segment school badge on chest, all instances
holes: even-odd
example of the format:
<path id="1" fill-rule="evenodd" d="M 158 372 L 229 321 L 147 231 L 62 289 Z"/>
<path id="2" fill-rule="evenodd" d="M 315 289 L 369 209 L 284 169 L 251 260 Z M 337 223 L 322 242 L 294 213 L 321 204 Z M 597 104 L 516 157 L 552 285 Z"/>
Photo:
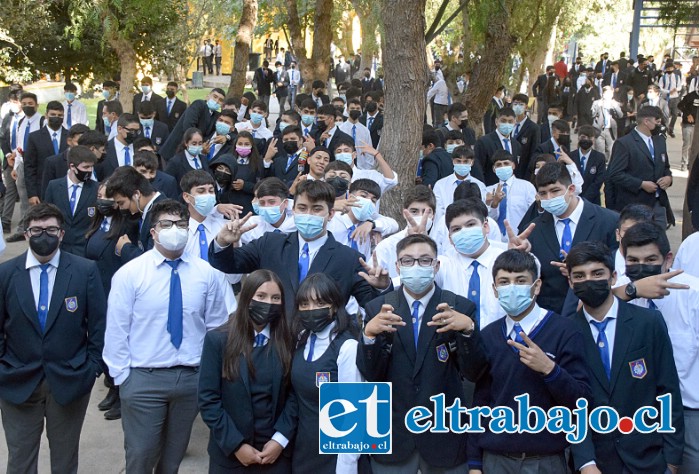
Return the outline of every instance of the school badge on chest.
<path id="1" fill-rule="evenodd" d="M 643 379 L 647 374 L 647 369 L 645 361 L 646 359 L 643 358 L 630 362 L 629 363 L 630 368 L 632 377 L 638 379 Z"/>
<path id="2" fill-rule="evenodd" d="M 322 384 L 328 382 L 330 382 L 330 372 L 316 372 L 316 385 L 318 388 Z"/>
<path id="3" fill-rule="evenodd" d="M 526 145 L 528 142 L 528 137 L 522 137 L 521 139 L 521 143 L 522 145 Z"/>
<path id="4" fill-rule="evenodd" d="M 162 137 L 156 137 L 155 139 L 155 143 L 158 147 L 159 146 L 162 144 Z"/>
<path id="5" fill-rule="evenodd" d="M 77 297 L 73 296 L 65 299 L 65 303 L 67 311 L 71 312 L 75 312 L 78 308 L 78 304 Z"/>
<path id="6" fill-rule="evenodd" d="M 597 172 L 597 168 L 598 167 L 595 166 L 591 167 L 589 172 L 591 175 L 595 175 Z"/>
<path id="7" fill-rule="evenodd" d="M 88 206 L 87 211 L 89 217 L 94 217 L 95 213 L 95 207 L 89 207 Z"/>
<path id="8" fill-rule="evenodd" d="M 439 361 L 441 362 L 445 362 L 447 361 L 449 357 L 449 353 L 447 348 L 445 344 L 440 344 L 440 345 L 436 347 L 437 356 Z"/>

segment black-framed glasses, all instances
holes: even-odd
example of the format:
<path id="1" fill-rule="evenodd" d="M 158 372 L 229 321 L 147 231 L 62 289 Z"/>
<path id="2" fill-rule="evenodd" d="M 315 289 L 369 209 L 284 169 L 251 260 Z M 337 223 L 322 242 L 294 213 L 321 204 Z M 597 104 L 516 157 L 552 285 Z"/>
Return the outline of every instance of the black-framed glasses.
<path id="1" fill-rule="evenodd" d="M 170 229 L 175 225 L 179 229 L 188 229 L 189 225 L 189 221 L 185 219 L 180 220 L 176 221 L 165 219 L 156 222 L 154 226 L 160 225 L 161 229 Z"/>
<path id="2" fill-rule="evenodd" d="M 411 257 L 403 257 L 398 260 L 400 266 L 405 267 L 410 267 L 414 266 L 417 261 L 419 266 L 424 267 L 430 267 L 438 259 L 430 257 L 421 257 L 416 259 Z"/>
<path id="3" fill-rule="evenodd" d="M 60 232 L 61 228 L 54 226 L 44 228 L 40 227 L 31 227 L 26 229 L 26 232 L 32 237 L 36 237 L 40 236 L 45 233 L 51 236 L 58 236 Z"/>

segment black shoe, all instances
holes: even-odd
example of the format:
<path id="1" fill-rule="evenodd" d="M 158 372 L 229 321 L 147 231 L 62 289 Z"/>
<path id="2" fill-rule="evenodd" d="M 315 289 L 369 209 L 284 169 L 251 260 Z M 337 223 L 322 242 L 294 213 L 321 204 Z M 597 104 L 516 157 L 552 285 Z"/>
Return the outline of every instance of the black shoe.
<path id="1" fill-rule="evenodd" d="M 114 388 L 111 388 L 106 396 L 98 405 L 98 409 L 101 411 L 106 411 L 111 409 L 119 400 L 119 396 L 118 389 Z"/>
<path id="2" fill-rule="evenodd" d="M 25 239 L 24 234 L 18 232 L 11 235 L 6 238 L 6 242 L 11 242 L 9 243 L 24 241 Z"/>
<path id="3" fill-rule="evenodd" d="M 668 133 L 670 137 L 675 138 L 675 133 L 673 131 L 669 131 Z"/>
<path id="4" fill-rule="evenodd" d="M 106 412 L 104 416 L 106 420 L 117 420 L 121 418 L 121 404 L 120 399 L 117 399 L 115 404 Z"/>

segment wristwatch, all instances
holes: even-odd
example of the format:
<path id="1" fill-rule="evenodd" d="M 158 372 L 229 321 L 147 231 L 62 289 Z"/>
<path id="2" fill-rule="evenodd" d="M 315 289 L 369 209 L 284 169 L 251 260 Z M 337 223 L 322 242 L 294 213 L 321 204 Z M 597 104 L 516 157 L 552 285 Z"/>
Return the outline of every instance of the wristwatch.
<path id="1" fill-rule="evenodd" d="M 637 289 L 633 282 L 629 282 L 626 287 L 625 290 L 625 294 L 632 300 L 637 298 Z"/>
<path id="2" fill-rule="evenodd" d="M 365 222 L 370 222 L 372 225 L 372 230 L 376 229 L 376 226 L 375 221 L 369 219 Z"/>

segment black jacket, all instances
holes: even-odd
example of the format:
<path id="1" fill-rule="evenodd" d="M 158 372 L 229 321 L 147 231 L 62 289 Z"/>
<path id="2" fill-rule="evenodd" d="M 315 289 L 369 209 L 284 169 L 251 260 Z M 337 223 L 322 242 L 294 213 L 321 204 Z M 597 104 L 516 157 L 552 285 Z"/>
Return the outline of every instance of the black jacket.
<path id="1" fill-rule="evenodd" d="M 25 181 L 28 198 L 37 197 L 42 198 L 44 191 L 41 186 L 44 164 L 47 158 L 56 154 L 53 144 L 52 137 L 53 130 L 46 127 L 41 128 L 29 134 L 27 146 L 23 156 L 24 160 L 24 165 Z M 68 131 L 64 127 L 60 133 L 59 154 L 67 149 L 67 139 Z"/>

